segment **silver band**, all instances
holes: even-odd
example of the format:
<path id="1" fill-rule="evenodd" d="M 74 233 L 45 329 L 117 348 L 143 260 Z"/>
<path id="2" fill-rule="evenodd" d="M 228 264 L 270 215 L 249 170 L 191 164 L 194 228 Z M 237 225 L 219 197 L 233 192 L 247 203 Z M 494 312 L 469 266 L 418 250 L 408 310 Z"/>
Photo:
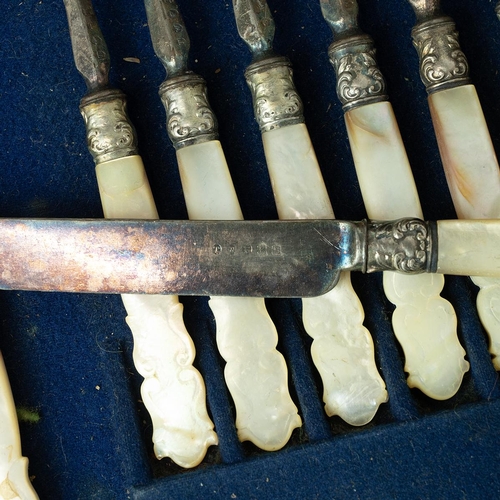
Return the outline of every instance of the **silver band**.
<path id="1" fill-rule="evenodd" d="M 126 107 L 126 97 L 120 90 L 110 89 L 95 92 L 83 98 L 80 105 L 80 109 L 86 125 L 87 143 L 88 148 L 96 164 L 124 157 L 138 154 L 137 147 L 137 140 L 135 130 L 127 114 Z"/>
<path id="2" fill-rule="evenodd" d="M 218 139 L 218 127 L 217 120 L 208 102 L 206 82 L 201 76 L 188 72 L 186 74 L 168 79 L 160 87 L 159 93 L 167 114 L 167 131 L 170 139 L 176 149 L 195 144 Z"/>
<path id="3" fill-rule="evenodd" d="M 453 20 L 447 17 L 440 17 L 418 24 L 412 31 L 413 43 L 418 53 L 420 64 L 420 76 L 429 94 L 446 89 L 469 84 L 469 69 L 467 60 L 459 45 L 458 34 Z"/>
<path id="4" fill-rule="evenodd" d="M 331 44 L 329 48 L 330 61 L 336 71 L 337 81 L 337 95 L 345 111 L 363 105 L 388 100 L 384 78 L 377 65 L 373 41 L 368 35 L 360 35 L 347 38 Z"/>
<path id="5" fill-rule="evenodd" d="M 293 74 L 290 62 L 285 57 L 273 57 L 250 65 L 245 72 L 245 77 L 252 94 L 255 117 L 262 133 L 274 129 L 304 122 L 303 105 L 293 82 Z"/>
<path id="6" fill-rule="evenodd" d="M 419 219 L 402 219 L 395 221 L 387 222 L 369 221 L 366 241 L 367 249 L 366 272 L 383 271 L 398 271 L 407 274 L 417 274 L 425 272 L 436 272 L 437 259 L 435 254 L 437 251 L 436 232 L 430 224 Z"/>

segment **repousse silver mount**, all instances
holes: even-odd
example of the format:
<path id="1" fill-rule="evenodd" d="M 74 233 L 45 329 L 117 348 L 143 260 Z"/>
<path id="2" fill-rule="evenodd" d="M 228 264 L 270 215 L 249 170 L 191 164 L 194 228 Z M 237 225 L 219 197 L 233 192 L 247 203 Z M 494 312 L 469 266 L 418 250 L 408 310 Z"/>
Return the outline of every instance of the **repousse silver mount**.
<path id="1" fill-rule="evenodd" d="M 138 155 L 136 132 L 126 112 L 126 96 L 118 89 L 108 89 L 91 93 L 82 99 L 80 109 L 86 125 L 87 146 L 96 164 L 132 155 Z"/>
<path id="2" fill-rule="evenodd" d="M 255 117 L 262 133 L 277 128 L 304 122 L 303 109 L 303 104 L 293 82 L 293 73 L 291 65 L 288 59 L 284 57 L 273 57 L 251 64 L 245 72 L 245 77 L 252 95 Z"/>
<path id="3" fill-rule="evenodd" d="M 412 31 L 413 44 L 417 51 L 419 59 L 419 72 L 428 94 L 447 89 L 470 84 L 468 62 L 460 47 L 456 26 L 452 19 L 441 14 L 439 0 L 424 1 L 420 0 L 408 0 L 417 16 L 417 23 Z"/>
<path id="4" fill-rule="evenodd" d="M 172 143 L 176 149 L 191 145 L 218 139 L 218 127 L 216 117 L 212 110 L 208 101 L 206 81 L 194 73 L 186 73 L 182 75 L 167 79 L 160 87 L 159 94 L 167 114 L 167 132 Z"/>
<path id="5" fill-rule="evenodd" d="M 408 274 L 417 274 L 425 272 L 436 272 L 437 266 L 437 233 L 435 224 L 417 219 L 401 219 L 396 221 L 370 221 L 367 232 L 366 243 L 367 247 L 366 266 L 365 272 L 384 271 L 396 271 Z"/>
<path id="6" fill-rule="evenodd" d="M 357 35 L 332 43 L 329 48 L 330 61 L 335 70 L 337 79 L 337 95 L 345 111 L 361 106 L 377 102 L 388 100 L 385 81 L 376 61 L 373 40 L 367 35 Z"/>
<path id="7" fill-rule="evenodd" d="M 376 61 L 376 52 L 372 38 L 361 31 L 357 21 L 358 11 L 357 2 L 353 0 L 342 1 L 334 0 L 321 0 L 321 6 L 323 15 L 330 27 L 336 39 L 328 49 L 330 61 L 335 70 L 337 79 L 337 95 L 345 111 L 361 106 L 377 102 L 388 100 L 385 81 Z"/>

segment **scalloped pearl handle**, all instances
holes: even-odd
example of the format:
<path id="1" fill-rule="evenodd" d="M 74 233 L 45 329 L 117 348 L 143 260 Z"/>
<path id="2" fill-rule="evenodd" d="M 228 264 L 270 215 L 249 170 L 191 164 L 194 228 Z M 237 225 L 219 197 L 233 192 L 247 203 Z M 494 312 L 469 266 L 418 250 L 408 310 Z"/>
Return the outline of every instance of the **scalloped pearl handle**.
<path id="1" fill-rule="evenodd" d="M 301 419 L 288 391 L 288 373 L 284 358 L 276 349 L 278 338 L 276 329 L 266 310 L 263 298 L 213 297 L 209 302 L 217 324 L 217 343 L 221 354 L 226 362 L 225 379 L 236 408 L 236 425 L 240 441 L 249 440 L 262 449 L 272 451 L 282 448 L 288 441 L 293 430 L 301 425 Z M 210 141 L 176 150 L 184 195 L 190 219 L 227 220 L 239 220 L 243 218 L 220 141 Z"/>
<path id="2" fill-rule="evenodd" d="M 181 305 L 176 296 L 136 295 L 121 295 L 128 315 L 126 319 L 134 338 L 134 361 L 138 372 L 145 378 L 141 388 L 142 399 L 152 419 L 154 449 L 158 459 L 169 457 L 179 465 L 187 468 L 197 466 L 204 457 L 209 446 L 218 444 L 218 440 L 206 408 L 205 386 L 201 375 L 192 365 L 195 355 L 195 347 L 184 325 Z M 108 218 L 157 219 L 158 216 L 142 160 L 139 156 L 129 156 L 96 165 L 96 172 L 104 214 Z"/>
<path id="3" fill-rule="evenodd" d="M 464 358 L 465 352 L 458 340 L 456 315 L 451 304 L 440 296 L 444 285 L 444 277 L 440 275 L 407 276 L 385 271 L 383 281 L 384 290 L 387 297 L 396 307 L 392 317 L 394 332 L 403 349 L 405 356 L 405 371 L 409 374 L 407 382 L 410 387 L 416 387 L 432 398 L 441 400 L 450 398 L 457 392 L 469 365 Z M 422 218 L 420 202 L 407 156 L 391 104 L 386 101 L 358 107 L 345 113 L 345 118 L 351 149 L 364 202 L 368 216 L 373 219 L 394 219 L 413 216 Z"/>
<path id="4" fill-rule="evenodd" d="M 4 363 L 2 354 L 0 352 L 0 500 L 38 500 L 38 496 L 35 491 L 29 479 L 28 472 L 28 459 L 22 456 L 21 444 L 18 421 L 14 402 L 6 369 Z"/>
<path id="5" fill-rule="evenodd" d="M 381 403 L 387 401 L 387 392 L 375 364 L 373 342 L 367 329 L 363 326 L 364 312 L 361 304 L 351 285 L 349 273 L 342 273 L 339 283 L 332 291 L 320 297 L 303 299 L 303 320 L 306 331 L 314 339 L 311 349 L 313 361 L 323 381 L 325 411 L 329 416 L 337 415 L 352 425 L 364 425 L 372 419 Z M 278 211 L 280 219 L 334 218 L 333 211 L 306 126 L 298 124 L 262 133 L 264 149 Z"/>
<path id="6" fill-rule="evenodd" d="M 467 219 L 500 218 L 500 172 L 498 163 L 475 87 L 471 84 L 431 94 L 428 99 L 431 115 L 449 188 L 458 217 Z M 473 281 L 480 289 L 477 298 L 477 310 L 482 323 L 490 339 L 490 350 L 495 368 L 500 371 L 500 279 L 471 277 Z"/>

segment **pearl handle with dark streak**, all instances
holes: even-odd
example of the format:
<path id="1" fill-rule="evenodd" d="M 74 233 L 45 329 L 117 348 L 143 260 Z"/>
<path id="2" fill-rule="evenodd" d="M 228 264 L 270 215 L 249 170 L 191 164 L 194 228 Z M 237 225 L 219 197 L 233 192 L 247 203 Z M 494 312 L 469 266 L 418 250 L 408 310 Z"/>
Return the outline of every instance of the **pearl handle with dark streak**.
<path id="1" fill-rule="evenodd" d="M 440 0 L 408 0 L 416 14 L 417 22 L 412 31 L 413 42 L 420 59 L 420 75 L 429 95 L 428 102 L 437 141 L 446 178 L 455 209 L 459 218 L 470 219 L 500 218 L 500 169 L 476 89 L 469 79 L 469 63 L 459 44 L 457 30 L 452 19 L 443 15 L 440 8 Z M 482 323 L 490 339 L 490 350 L 495 368 L 500 371 L 500 280 L 479 277 L 472 275 L 472 280 L 480 289 L 477 298 L 477 310 Z"/>

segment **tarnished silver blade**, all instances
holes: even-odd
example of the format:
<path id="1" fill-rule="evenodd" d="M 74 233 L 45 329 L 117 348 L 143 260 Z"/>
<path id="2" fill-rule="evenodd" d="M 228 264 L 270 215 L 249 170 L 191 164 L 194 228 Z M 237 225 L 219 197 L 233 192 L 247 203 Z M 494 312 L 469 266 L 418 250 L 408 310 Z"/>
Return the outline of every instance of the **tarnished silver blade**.
<path id="1" fill-rule="evenodd" d="M 332 30 L 337 40 L 341 38 L 347 37 L 361 32 L 358 26 L 358 5 L 356 0 L 320 0 L 321 9 L 323 16 Z"/>
<path id="2" fill-rule="evenodd" d="M 272 54 L 272 47 L 275 31 L 275 24 L 268 6 L 266 0 L 233 0 L 233 6 L 238 32 L 240 36 L 246 43 L 252 52 L 254 59 L 262 58 Z"/>
<path id="3" fill-rule="evenodd" d="M 91 0 L 64 0 L 68 21 L 73 52 L 76 67 L 84 79 L 89 91 L 93 91 L 107 87 L 110 63 L 109 56 L 106 44 L 99 26 L 93 9 Z"/>
<path id="4" fill-rule="evenodd" d="M 288 297 L 321 295 L 333 287 L 338 277 L 338 268 L 362 268 L 359 250 L 365 248 L 358 238 L 366 232 L 365 224 L 330 220 L 306 221 L 152 221 L 0 219 L 0 289 L 113 293 L 130 293 Z"/>
<path id="5" fill-rule="evenodd" d="M 186 72 L 190 45 L 189 37 L 177 5 L 174 0 L 145 0 L 145 4 L 151 38 L 154 50 L 156 54 L 166 69 L 168 77 L 172 77 Z"/>
<path id="6" fill-rule="evenodd" d="M 414 11 L 417 18 L 418 23 L 424 22 L 435 17 L 442 15 L 440 4 L 440 0 L 407 0 L 412 7 Z"/>

